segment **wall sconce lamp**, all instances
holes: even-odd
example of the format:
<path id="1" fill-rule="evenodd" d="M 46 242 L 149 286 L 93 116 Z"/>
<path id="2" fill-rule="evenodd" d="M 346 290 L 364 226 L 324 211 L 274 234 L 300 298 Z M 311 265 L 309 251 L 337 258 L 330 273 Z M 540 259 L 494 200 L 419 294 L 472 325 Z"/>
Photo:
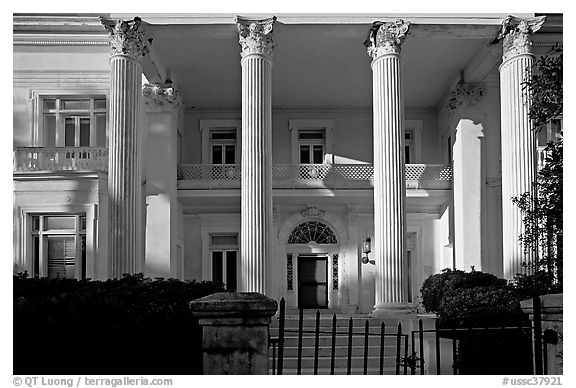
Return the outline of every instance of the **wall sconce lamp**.
<path id="1" fill-rule="evenodd" d="M 362 262 L 363 264 L 367 264 L 369 263 L 375 265 L 375 260 L 369 260 L 368 254 L 371 252 L 371 241 L 370 237 L 367 237 L 363 242 L 363 252 L 366 256 L 362 257 Z"/>

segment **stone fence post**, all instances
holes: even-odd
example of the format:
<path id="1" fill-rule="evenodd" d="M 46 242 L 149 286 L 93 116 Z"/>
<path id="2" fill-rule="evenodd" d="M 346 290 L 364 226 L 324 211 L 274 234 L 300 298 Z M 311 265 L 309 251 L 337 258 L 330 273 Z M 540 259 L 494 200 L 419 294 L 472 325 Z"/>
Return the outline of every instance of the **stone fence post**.
<path id="1" fill-rule="evenodd" d="M 548 294 L 540 297 L 540 309 L 542 338 L 544 359 L 544 374 L 553 375 L 559 375 L 563 374 L 563 294 Z M 521 302 L 522 310 L 529 315 L 529 319 L 531 320 L 533 329 L 537 329 L 538 324 L 535 325 L 534 314 L 535 310 L 533 300 L 529 299 Z M 539 355 L 534 352 L 534 364 L 537 365 L 537 356 L 542 360 L 542 354 Z"/>
<path id="2" fill-rule="evenodd" d="M 203 330 L 203 374 L 219 375 L 268 374 L 268 352 L 269 324 L 277 309 L 277 302 L 261 294 L 253 292 L 223 292 L 210 295 L 190 302 L 190 308 L 193 315 L 199 319 L 199 323 Z"/>

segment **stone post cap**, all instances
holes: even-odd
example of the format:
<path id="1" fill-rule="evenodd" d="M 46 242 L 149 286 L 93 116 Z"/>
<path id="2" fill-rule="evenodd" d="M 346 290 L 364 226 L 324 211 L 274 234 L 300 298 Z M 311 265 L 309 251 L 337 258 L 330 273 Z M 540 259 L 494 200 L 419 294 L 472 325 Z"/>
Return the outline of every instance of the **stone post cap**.
<path id="1" fill-rule="evenodd" d="M 278 305 L 277 301 L 255 292 L 220 292 L 191 301 L 189 305 L 193 315 L 200 318 L 271 318 L 276 312 Z"/>
<path id="2" fill-rule="evenodd" d="M 546 320 L 544 316 L 548 315 L 559 314 L 563 314 L 563 292 L 558 294 L 549 294 L 540 296 L 541 312 L 543 316 L 543 320 Z M 527 300 L 521 301 L 521 307 L 524 312 L 528 314 L 532 317 L 534 310 L 533 303 L 533 299 L 529 299 Z"/>

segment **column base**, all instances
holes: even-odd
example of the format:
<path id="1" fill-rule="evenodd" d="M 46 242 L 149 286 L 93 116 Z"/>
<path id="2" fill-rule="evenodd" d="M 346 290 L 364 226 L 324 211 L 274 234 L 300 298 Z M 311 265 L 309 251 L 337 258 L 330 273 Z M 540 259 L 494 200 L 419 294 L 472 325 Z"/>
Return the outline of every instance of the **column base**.
<path id="1" fill-rule="evenodd" d="M 374 310 L 370 314 L 371 316 L 379 318 L 398 318 L 396 319 L 405 318 L 411 318 L 411 316 L 415 316 L 415 312 L 410 304 L 404 303 L 385 303 L 381 304 L 374 305 Z"/>

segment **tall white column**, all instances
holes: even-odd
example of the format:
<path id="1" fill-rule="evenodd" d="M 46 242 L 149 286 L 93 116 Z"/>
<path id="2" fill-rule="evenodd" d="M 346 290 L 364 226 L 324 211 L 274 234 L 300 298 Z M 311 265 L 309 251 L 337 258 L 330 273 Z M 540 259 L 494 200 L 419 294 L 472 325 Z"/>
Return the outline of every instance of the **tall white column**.
<path id="1" fill-rule="evenodd" d="M 373 315 L 386 315 L 406 311 L 407 303 L 404 274 L 405 240 L 405 196 L 404 125 L 404 110 L 400 47 L 410 25 L 400 20 L 393 23 L 375 22 L 365 43 L 372 58 L 373 84 L 374 166 L 374 219 L 375 225 L 374 248 L 376 271 L 375 288 L 375 303 Z"/>
<path id="2" fill-rule="evenodd" d="M 501 111 L 502 192 L 503 230 L 503 273 L 505 278 L 510 279 L 518 273 L 532 272 L 529 267 L 536 260 L 536 253 L 525 254 L 523 248 L 519 243 L 519 237 L 524 231 L 521 212 L 516 205 L 512 203 L 512 198 L 531 190 L 536 174 L 536 148 L 535 135 L 529 118 L 530 100 L 522 84 L 529 77 L 534 58 L 531 49 L 530 35 L 539 29 L 544 22 L 544 18 L 521 19 L 513 17 L 509 17 L 504 20 L 502 30 L 499 37 L 503 43 L 503 62 L 500 68 Z M 527 263 L 528 267 L 523 267 L 521 263 Z"/>
<path id="3" fill-rule="evenodd" d="M 241 185 L 241 251 L 240 260 L 241 274 L 240 291 L 267 293 L 267 279 L 272 251 L 271 241 L 272 225 L 272 111 L 272 50 L 274 46 L 272 33 L 275 17 L 262 20 L 250 20 L 237 17 L 237 24 L 241 48 L 242 84 L 242 162 Z"/>
<path id="4" fill-rule="evenodd" d="M 139 59 L 148 51 L 140 25 L 142 21 L 138 18 L 128 21 L 120 21 L 114 24 L 102 21 L 109 33 L 112 52 L 110 60 L 111 76 L 109 116 L 109 149 L 108 182 L 110 232 L 109 247 L 110 276 L 118 279 L 125 273 L 136 273 L 141 271 L 142 238 L 141 233 L 142 203 L 142 186 L 139 149 L 140 145 L 139 133 L 142 99 L 142 67 Z"/>

